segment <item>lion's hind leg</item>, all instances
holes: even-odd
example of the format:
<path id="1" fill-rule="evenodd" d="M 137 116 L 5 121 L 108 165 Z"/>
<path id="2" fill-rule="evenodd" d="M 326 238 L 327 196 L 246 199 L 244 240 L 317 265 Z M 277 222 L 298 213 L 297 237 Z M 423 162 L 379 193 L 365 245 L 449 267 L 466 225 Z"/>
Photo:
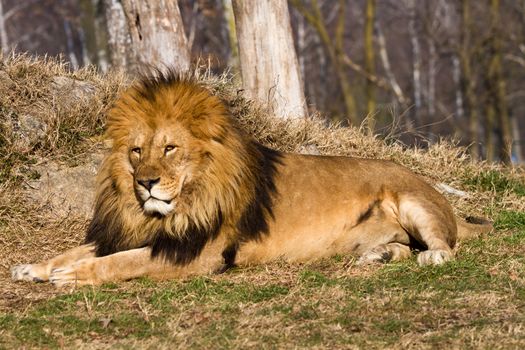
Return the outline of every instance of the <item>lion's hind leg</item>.
<path id="1" fill-rule="evenodd" d="M 409 246 L 404 244 L 398 243 L 390 243 L 386 244 L 381 244 L 363 253 L 358 260 L 356 264 L 363 265 L 378 263 L 385 263 L 393 261 L 397 261 L 405 259 L 411 257 L 411 251 Z"/>
<path id="2" fill-rule="evenodd" d="M 456 242 L 457 228 L 455 218 L 451 208 L 444 198 L 436 197 L 430 199 L 411 197 L 401 198 L 399 205 L 399 221 L 411 237 L 412 237 L 428 249 L 419 254 L 417 260 L 420 265 L 438 265 L 454 259 L 453 248 Z"/>
<path id="3" fill-rule="evenodd" d="M 17 265 L 11 268 L 11 276 L 13 281 L 22 281 L 43 282 L 48 281 L 51 273 L 54 269 L 71 264 L 82 259 L 95 256 L 93 244 L 87 244 L 73 248 L 47 261 L 37 264 L 25 264 Z"/>

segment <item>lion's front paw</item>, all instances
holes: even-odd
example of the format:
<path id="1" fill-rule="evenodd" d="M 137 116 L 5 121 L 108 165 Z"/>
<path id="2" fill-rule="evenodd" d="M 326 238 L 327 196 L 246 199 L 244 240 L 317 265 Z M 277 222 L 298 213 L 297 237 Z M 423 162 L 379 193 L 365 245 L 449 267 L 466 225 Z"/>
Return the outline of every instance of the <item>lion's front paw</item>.
<path id="1" fill-rule="evenodd" d="M 44 282 L 48 280 L 48 275 L 43 267 L 39 265 L 25 264 L 17 265 L 11 268 L 11 276 L 13 281 L 25 281 L 40 282 Z"/>
<path id="2" fill-rule="evenodd" d="M 430 250 L 424 251 L 419 254 L 417 260 L 420 266 L 428 265 L 439 265 L 454 259 L 453 255 L 450 251 L 438 249 L 434 250 Z"/>
<path id="3" fill-rule="evenodd" d="M 95 265 L 92 259 L 84 259 L 86 260 L 81 260 L 70 265 L 57 268 L 52 270 L 49 279 L 51 283 L 58 287 L 66 286 L 97 285 L 101 283 L 101 282 L 96 273 Z"/>

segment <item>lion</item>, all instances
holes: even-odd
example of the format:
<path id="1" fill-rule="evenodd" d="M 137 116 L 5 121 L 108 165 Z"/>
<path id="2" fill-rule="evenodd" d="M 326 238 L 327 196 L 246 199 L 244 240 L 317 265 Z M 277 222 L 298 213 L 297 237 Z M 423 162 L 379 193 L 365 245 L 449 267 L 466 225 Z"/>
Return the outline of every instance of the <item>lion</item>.
<path id="1" fill-rule="evenodd" d="M 456 219 L 451 206 L 443 196 L 421 178 L 406 168 L 390 161 L 331 156 L 291 154 L 267 148 L 245 134 L 230 114 L 227 104 L 194 79 L 180 76 L 172 72 L 159 73 L 143 78 L 122 94 L 108 113 L 107 135 L 113 146 L 99 169 L 93 218 L 88 225 L 85 243 L 43 263 L 12 267 L 12 279 L 41 282 L 48 281 L 57 286 L 74 285 L 95 285 L 145 276 L 158 279 L 168 279 L 223 272 L 234 266 L 261 264 L 280 259 L 289 262 L 304 262 L 340 254 L 354 254 L 360 264 L 403 260 L 420 250 L 417 260 L 420 265 L 438 265 L 454 259 L 453 249 L 458 238 L 491 230 L 488 223 L 474 224 Z"/>

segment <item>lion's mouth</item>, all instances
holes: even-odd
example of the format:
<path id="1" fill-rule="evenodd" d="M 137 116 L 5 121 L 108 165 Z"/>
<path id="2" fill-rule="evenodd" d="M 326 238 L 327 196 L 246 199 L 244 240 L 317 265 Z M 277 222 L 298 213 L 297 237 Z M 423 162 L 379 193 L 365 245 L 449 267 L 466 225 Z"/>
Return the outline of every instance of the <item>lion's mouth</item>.
<path id="1" fill-rule="evenodd" d="M 155 214 L 166 215 L 170 213 L 174 210 L 173 200 L 169 200 L 161 199 L 151 196 L 143 202 L 143 207 L 144 211 L 149 214 Z"/>
<path id="2" fill-rule="evenodd" d="M 172 201 L 171 199 L 169 200 L 162 199 L 151 196 L 149 197 L 151 198 L 147 198 L 149 199 L 147 200 L 152 199 L 163 202 L 169 205 L 169 203 L 170 205 Z"/>

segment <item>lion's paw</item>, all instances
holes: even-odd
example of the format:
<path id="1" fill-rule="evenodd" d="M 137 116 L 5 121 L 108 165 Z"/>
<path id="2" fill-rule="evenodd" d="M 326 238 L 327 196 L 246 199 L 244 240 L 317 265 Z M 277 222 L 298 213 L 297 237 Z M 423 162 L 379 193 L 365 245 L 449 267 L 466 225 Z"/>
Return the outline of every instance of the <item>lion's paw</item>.
<path id="1" fill-rule="evenodd" d="M 49 279 L 50 282 L 57 287 L 70 286 L 93 285 L 101 284 L 100 283 L 95 273 L 94 265 L 90 259 L 85 259 L 70 265 L 58 268 L 52 270 Z"/>
<path id="2" fill-rule="evenodd" d="M 454 259 L 453 255 L 450 251 L 438 249 L 430 250 L 424 251 L 419 254 L 417 260 L 420 266 L 428 265 L 439 265 Z"/>
<path id="3" fill-rule="evenodd" d="M 39 265 L 25 264 L 20 264 L 22 265 L 17 265 L 11 268 L 11 276 L 13 281 L 22 281 L 41 282 L 45 282 L 48 278 L 47 274 L 43 270 Z"/>
<path id="4" fill-rule="evenodd" d="M 364 253 L 358 260 L 357 263 L 359 265 L 368 265 L 378 263 L 386 263 L 392 260 L 393 253 L 389 250 L 381 246 L 382 247 L 377 247 Z"/>

